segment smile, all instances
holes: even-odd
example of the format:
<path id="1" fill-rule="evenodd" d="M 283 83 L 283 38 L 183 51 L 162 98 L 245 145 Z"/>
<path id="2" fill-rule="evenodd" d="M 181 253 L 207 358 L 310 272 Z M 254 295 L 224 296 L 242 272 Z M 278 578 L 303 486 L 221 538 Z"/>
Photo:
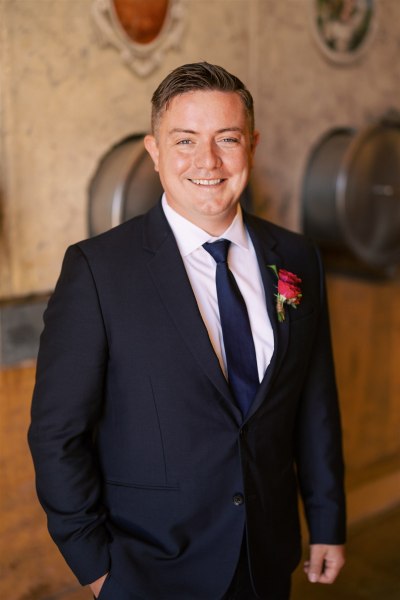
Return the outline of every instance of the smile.
<path id="1" fill-rule="evenodd" d="M 214 186 L 219 184 L 225 180 L 221 179 L 190 179 L 191 182 L 197 185 L 210 186 Z"/>

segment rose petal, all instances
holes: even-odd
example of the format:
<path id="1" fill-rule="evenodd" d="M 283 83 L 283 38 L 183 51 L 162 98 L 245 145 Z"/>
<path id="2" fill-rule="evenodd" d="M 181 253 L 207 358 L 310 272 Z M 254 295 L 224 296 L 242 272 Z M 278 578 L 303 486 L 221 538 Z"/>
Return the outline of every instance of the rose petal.
<path id="1" fill-rule="evenodd" d="M 296 286 L 286 282 L 282 280 L 278 280 L 278 293 L 283 296 L 287 299 L 291 299 L 296 298 L 301 294 L 301 292 L 300 288 Z"/>
<path id="2" fill-rule="evenodd" d="M 285 282 L 292 284 L 296 284 L 301 283 L 302 280 L 297 276 L 291 272 L 288 271 L 280 268 L 279 273 L 279 279 Z"/>

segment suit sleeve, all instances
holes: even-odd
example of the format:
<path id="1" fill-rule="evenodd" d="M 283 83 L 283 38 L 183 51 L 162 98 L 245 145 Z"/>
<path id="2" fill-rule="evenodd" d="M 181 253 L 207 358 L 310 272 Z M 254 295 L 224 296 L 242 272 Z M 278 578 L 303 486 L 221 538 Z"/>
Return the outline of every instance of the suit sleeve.
<path id="1" fill-rule="evenodd" d="M 297 425 L 296 448 L 296 458 L 300 489 L 312 544 L 342 544 L 345 540 L 345 521 L 344 470 L 340 416 L 333 361 L 324 275 L 320 256 L 317 252 L 320 287 L 319 294 L 320 300 L 318 324 L 307 375 L 302 393 Z"/>
<path id="2" fill-rule="evenodd" d="M 104 382 L 108 356 L 106 336 L 95 284 L 87 260 L 78 246 L 72 246 L 67 251 L 58 283 L 44 316 L 45 327 L 41 337 L 36 380 L 32 404 L 31 422 L 28 437 L 35 468 L 38 497 L 47 514 L 49 531 L 70 567 L 82 584 L 90 583 L 105 573 L 109 568 L 108 536 L 105 511 L 101 504 L 101 480 L 94 450 L 96 424 L 101 416 Z"/>

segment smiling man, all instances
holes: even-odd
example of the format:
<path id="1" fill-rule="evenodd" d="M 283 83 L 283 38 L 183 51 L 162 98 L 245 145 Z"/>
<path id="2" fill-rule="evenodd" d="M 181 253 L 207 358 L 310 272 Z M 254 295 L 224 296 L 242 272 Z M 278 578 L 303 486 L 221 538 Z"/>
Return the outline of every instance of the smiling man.
<path id="1" fill-rule="evenodd" d="M 220 235 L 231 223 L 237 211 L 238 200 L 248 181 L 258 134 L 250 128 L 250 119 L 247 115 L 241 98 L 238 94 L 215 90 L 198 90 L 175 96 L 171 100 L 168 106 L 157 119 L 154 136 L 146 136 L 145 145 L 155 164 L 155 168 L 159 172 L 161 181 L 169 206 L 182 216 L 206 231 L 214 235 Z"/>
<path id="2" fill-rule="evenodd" d="M 56 288 L 47 308 L 40 349 L 29 439 L 36 469 L 38 496 L 48 516 L 49 530 L 75 575 L 101 600 L 288 600 L 291 574 L 300 559 L 301 547 L 296 490 L 301 492 L 309 529 L 310 555 L 303 568 L 311 582 L 333 583 L 344 562 L 345 516 L 340 422 L 332 358 L 323 273 L 317 250 L 301 236 L 244 213 L 238 202 L 249 178 L 259 134 L 254 130 L 253 98 L 240 80 L 220 67 L 203 62 L 178 67 L 160 84 L 153 96 L 152 133 L 144 139 L 165 192 L 155 209 L 102 235 L 69 247 Z"/>

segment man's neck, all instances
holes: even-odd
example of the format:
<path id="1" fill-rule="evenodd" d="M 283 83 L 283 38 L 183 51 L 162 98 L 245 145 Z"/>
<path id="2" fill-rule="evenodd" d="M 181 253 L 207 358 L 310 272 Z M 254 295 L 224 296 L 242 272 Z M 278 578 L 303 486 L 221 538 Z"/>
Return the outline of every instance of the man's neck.
<path id="1" fill-rule="evenodd" d="M 240 209 L 238 203 L 231 212 L 230 210 L 226 215 L 199 215 L 197 214 L 193 216 L 189 213 L 184 213 L 169 203 L 167 198 L 164 194 L 164 200 L 168 207 L 183 219 L 191 223 L 204 231 L 213 237 L 219 237 L 228 229 L 233 222 Z"/>

